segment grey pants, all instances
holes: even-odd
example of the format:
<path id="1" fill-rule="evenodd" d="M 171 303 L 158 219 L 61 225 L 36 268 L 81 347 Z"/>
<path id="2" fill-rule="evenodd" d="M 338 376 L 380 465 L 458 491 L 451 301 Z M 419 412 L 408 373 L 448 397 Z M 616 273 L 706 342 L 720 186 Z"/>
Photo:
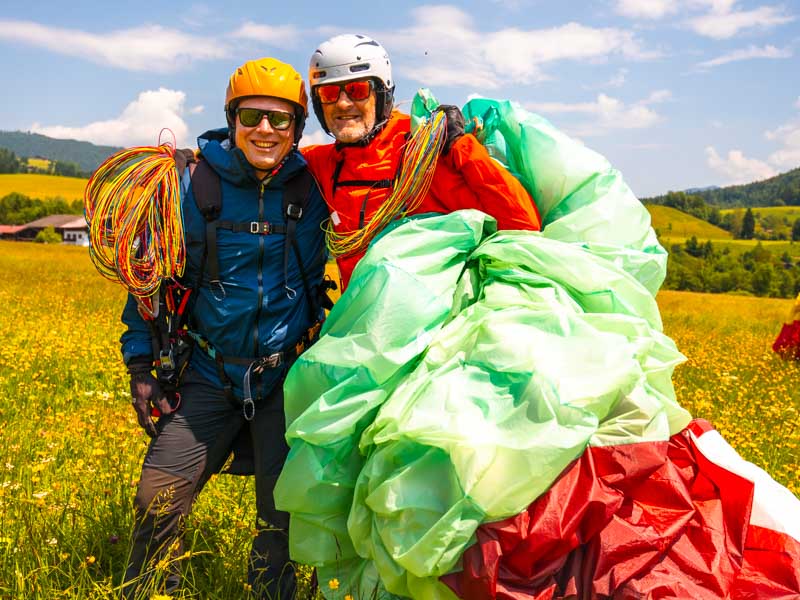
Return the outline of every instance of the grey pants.
<path id="1" fill-rule="evenodd" d="M 289 514 L 275 509 L 273 490 L 288 452 L 285 440 L 282 380 L 269 395 L 258 403 L 253 421 L 245 421 L 240 407 L 232 405 L 225 397 L 223 391 L 189 370 L 181 387 L 182 400 L 178 411 L 160 418 L 157 424 L 158 436 L 152 440 L 146 454 L 134 503 L 136 518 L 129 563 L 123 583 L 123 597 L 128 600 L 147 598 L 154 592 L 171 594 L 180 584 L 178 561 L 169 559 L 182 555 L 182 524 L 194 501 L 212 474 L 220 470 L 229 456 L 234 441 L 249 428 L 256 487 L 257 531 L 252 546 L 248 568 L 248 580 L 257 599 L 289 600 L 295 597 L 296 583 L 294 567 L 289 558 L 288 543 Z M 159 561 L 164 561 L 167 569 L 155 569 Z"/>

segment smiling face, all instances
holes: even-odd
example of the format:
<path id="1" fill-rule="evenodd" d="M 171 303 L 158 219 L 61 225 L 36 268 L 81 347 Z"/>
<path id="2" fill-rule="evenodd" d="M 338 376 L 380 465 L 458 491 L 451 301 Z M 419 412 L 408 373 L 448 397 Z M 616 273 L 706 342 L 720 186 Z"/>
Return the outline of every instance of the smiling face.
<path id="1" fill-rule="evenodd" d="M 337 102 L 321 105 L 327 128 L 337 141 L 343 143 L 350 143 L 357 142 L 372 130 L 376 121 L 375 113 L 376 101 L 376 93 L 374 88 L 367 99 L 360 101 L 354 101 L 341 89 Z"/>
<path id="2" fill-rule="evenodd" d="M 245 127 L 236 116 L 235 145 L 241 149 L 249 163 L 254 167 L 259 178 L 263 178 L 273 168 L 279 164 L 292 148 L 294 140 L 295 122 L 286 130 L 276 130 L 269 124 L 269 119 L 263 118 L 256 127 Z M 237 108 L 255 108 L 263 110 L 273 110 L 294 114 L 296 110 L 291 103 L 277 98 L 267 97 L 255 97 L 243 99 Z"/>

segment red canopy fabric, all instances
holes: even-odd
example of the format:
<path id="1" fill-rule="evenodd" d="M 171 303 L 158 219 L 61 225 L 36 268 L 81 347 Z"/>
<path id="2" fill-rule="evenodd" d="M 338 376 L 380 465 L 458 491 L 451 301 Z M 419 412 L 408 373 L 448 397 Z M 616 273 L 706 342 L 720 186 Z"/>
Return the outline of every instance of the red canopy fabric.
<path id="1" fill-rule="evenodd" d="M 706 421 L 696 420 L 668 441 L 590 448 L 561 475 L 554 485 L 525 511 L 509 519 L 480 526 L 476 544 L 463 553 L 462 571 L 441 578 L 459 597 L 471 600 L 536 600 L 556 598 L 728 598 L 800 598 L 800 542 L 780 528 L 780 520 L 800 514 L 796 509 L 781 516 L 768 500 L 759 507 L 759 521 L 778 523 L 778 530 L 751 522 L 756 485 L 761 485 L 720 464 L 730 462 L 730 449 Z M 697 441 L 710 434 L 714 439 L 707 450 L 700 449 Z M 800 503 L 783 488 L 774 483 L 790 497 L 782 500 Z"/>

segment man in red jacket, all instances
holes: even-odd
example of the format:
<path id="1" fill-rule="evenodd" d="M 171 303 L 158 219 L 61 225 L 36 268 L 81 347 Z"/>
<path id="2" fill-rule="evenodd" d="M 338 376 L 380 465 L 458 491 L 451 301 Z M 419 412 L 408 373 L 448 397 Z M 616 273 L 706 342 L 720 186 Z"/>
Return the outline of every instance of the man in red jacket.
<path id="1" fill-rule="evenodd" d="M 336 143 L 305 148 L 303 153 L 320 186 L 331 213 L 332 224 L 337 234 L 348 234 L 364 227 L 391 192 L 411 129 L 410 117 L 393 109 L 394 84 L 389 56 L 380 44 L 367 36 L 347 34 L 334 37 L 322 43 L 312 56 L 309 73 L 313 106 L 317 117 L 325 131 L 335 138 Z M 514 176 L 493 160 L 474 136 L 464 133 L 464 118 L 457 106 L 441 106 L 447 118 L 447 135 L 443 151 L 438 160 L 431 187 L 412 214 L 430 212 L 445 213 L 468 208 L 479 209 L 495 218 L 500 229 L 540 230 L 542 224 L 534 201 Z M 343 287 L 347 286 L 353 269 L 367 248 L 359 248 L 352 253 L 337 256 Z"/>

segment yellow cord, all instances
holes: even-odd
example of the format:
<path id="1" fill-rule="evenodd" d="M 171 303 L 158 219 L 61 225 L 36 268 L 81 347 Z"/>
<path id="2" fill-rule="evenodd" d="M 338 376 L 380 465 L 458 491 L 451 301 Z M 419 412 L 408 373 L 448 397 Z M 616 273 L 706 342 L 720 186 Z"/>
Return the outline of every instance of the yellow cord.
<path id="1" fill-rule="evenodd" d="M 399 173 L 392 190 L 370 219 L 362 228 L 339 232 L 335 231 L 329 220 L 325 226 L 327 248 L 334 257 L 344 256 L 358 253 L 364 250 L 379 232 L 383 230 L 391 221 L 403 217 L 417 209 L 430 188 L 438 157 L 445 142 L 446 130 L 446 121 L 444 113 L 439 111 L 418 128 L 407 143 Z"/>

